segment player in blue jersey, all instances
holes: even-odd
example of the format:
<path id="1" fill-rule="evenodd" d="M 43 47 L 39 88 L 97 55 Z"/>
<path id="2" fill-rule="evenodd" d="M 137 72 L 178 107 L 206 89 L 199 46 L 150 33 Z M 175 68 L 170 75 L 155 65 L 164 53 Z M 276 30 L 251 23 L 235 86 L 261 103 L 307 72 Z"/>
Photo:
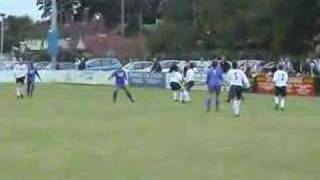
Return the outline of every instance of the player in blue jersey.
<path id="1" fill-rule="evenodd" d="M 27 74 L 27 96 L 32 98 L 35 87 L 35 83 L 36 77 L 41 81 L 41 78 L 37 70 L 34 66 L 33 63 L 30 63 Z"/>
<path id="2" fill-rule="evenodd" d="M 209 113 L 211 110 L 211 106 L 214 93 L 215 95 L 215 106 L 217 113 L 220 109 L 220 97 L 221 87 L 223 84 L 223 71 L 221 67 L 219 67 L 217 62 L 215 61 L 212 62 L 212 67 L 208 70 L 207 74 L 207 78 L 206 83 L 208 87 L 209 95 L 207 99 L 206 100 L 206 109 Z"/>
<path id="3" fill-rule="evenodd" d="M 109 79 L 114 78 L 115 78 L 115 89 L 113 93 L 113 102 L 116 103 L 117 101 L 117 99 L 118 91 L 122 89 L 124 91 L 131 102 L 134 103 L 134 100 L 131 94 L 128 89 L 126 84 L 127 78 L 126 72 L 121 68 L 119 68 L 113 73 Z"/>

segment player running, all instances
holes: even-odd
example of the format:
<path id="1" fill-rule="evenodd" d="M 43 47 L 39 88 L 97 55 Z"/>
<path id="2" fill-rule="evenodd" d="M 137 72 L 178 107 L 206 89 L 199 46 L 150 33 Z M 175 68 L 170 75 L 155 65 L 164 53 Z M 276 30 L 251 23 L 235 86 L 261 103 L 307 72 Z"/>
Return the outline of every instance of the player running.
<path id="1" fill-rule="evenodd" d="M 22 58 L 21 60 L 19 60 L 18 64 L 15 65 L 13 71 L 14 71 L 14 75 L 16 79 L 16 89 L 17 99 L 23 99 L 25 91 L 25 86 L 24 88 L 25 81 L 28 71 L 28 67 L 25 63 L 24 65 Z"/>
<path id="2" fill-rule="evenodd" d="M 223 83 L 224 79 L 223 75 L 223 71 L 216 61 L 213 61 L 212 64 L 211 68 L 208 70 L 207 75 L 206 83 L 208 87 L 208 90 L 209 94 L 206 100 L 206 108 L 207 112 L 210 112 L 211 110 L 211 106 L 214 93 L 215 95 L 215 105 L 216 111 L 217 113 L 220 109 L 220 97 L 221 87 Z"/>
<path id="3" fill-rule="evenodd" d="M 284 67 L 281 63 L 278 67 L 278 70 L 274 73 L 273 80 L 274 84 L 275 82 L 275 100 L 274 98 L 275 104 L 275 110 L 279 110 L 279 105 L 280 103 L 280 108 L 283 112 L 285 108 L 285 101 L 287 93 L 288 77 L 288 75 L 286 71 L 284 71 Z"/>
<path id="4" fill-rule="evenodd" d="M 228 73 L 227 75 L 229 84 L 230 86 L 230 92 L 232 105 L 232 109 L 235 117 L 239 117 L 240 116 L 240 112 L 241 100 L 243 88 L 250 88 L 250 83 L 247 77 L 243 71 L 238 68 L 238 66 L 237 62 L 233 62 L 232 64 L 232 68 Z"/>
<path id="5" fill-rule="evenodd" d="M 169 74 L 170 72 L 170 78 L 169 80 L 171 89 L 173 92 L 173 100 L 176 102 L 182 102 L 184 101 L 183 94 L 183 85 L 182 87 L 183 80 L 183 76 L 179 71 L 179 69 L 177 65 L 173 65 L 170 69 Z"/>
<path id="6" fill-rule="evenodd" d="M 127 78 L 126 72 L 121 68 L 120 68 L 113 72 L 113 74 L 108 78 L 110 79 L 115 78 L 115 89 L 113 93 L 113 102 L 116 103 L 117 101 L 118 90 L 119 91 L 121 89 L 125 92 L 130 101 L 133 103 L 135 102 L 131 94 L 128 89 L 126 84 Z"/>
<path id="7" fill-rule="evenodd" d="M 29 68 L 27 74 L 27 96 L 32 98 L 35 87 L 35 82 L 36 76 L 41 82 L 41 78 L 37 70 L 34 66 L 33 63 L 30 63 Z"/>
<path id="8" fill-rule="evenodd" d="M 190 63 L 189 67 L 186 72 L 186 76 L 185 78 L 186 82 L 186 86 L 184 91 L 183 94 L 184 92 L 185 101 L 187 102 L 191 102 L 192 100 L 190 96 L 190 92 L 193 87 L 195 84 L 195 76 L 198 71 L 195 67 L 193 63 Z"/>

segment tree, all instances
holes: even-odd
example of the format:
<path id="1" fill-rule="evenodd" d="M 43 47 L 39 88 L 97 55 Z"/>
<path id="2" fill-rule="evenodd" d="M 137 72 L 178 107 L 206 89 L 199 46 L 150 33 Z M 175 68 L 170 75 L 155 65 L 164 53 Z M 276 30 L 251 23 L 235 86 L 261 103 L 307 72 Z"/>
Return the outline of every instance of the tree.
<path id="1" fill-rule="evenodd" d="M 320 0 L 292 0 L 290 1 L 284 0 L 202 0 L 196 2 L 197 25 L 193 31 L 190 31 L 190 37 L 195 37 L 196 41 L 201 42 L 202 50 L 209 51 L 216 49 L 227 49 L 234 52 L 253 51 L 265 51 L 276 56 L 283 55 L 288 53 L 298 55 L 313 51 L 313 39 L 318 33 L 320 29 Z M 165 11 L 165 22 L 162 26 L 166 26 L 166 23 L 176 24 L 176 27 L 171 29 L 179 29 L 182 24 L 189 24 L 191 19 L 190 15 L 194 14 L 194 9 L 192 10 L 186 0 L 167 1 L 167 11 Z M 163 41 L 171 41 L 165 38 Z"/>
<path id="2" fill-rule="evenodd" d="M 10 17 L 6 18 L 6 27 L 7 27 L 5 31 L 6 36 L 5 37 L 4 51 L 7 52 L 11 51 L 13 45 L 19 44 L 20 42 L 29 37 L 31 38 L 32 36 L 37 35 L 31 30 L 33 30 L 32 25 L 33 27 L 33 23 L 32 21 L 29 17 L 25 16 L 24 17 L 20 17 L 8 16 Z"/>
<path id="3" fill-rule="evenodd" d="M 61 23 L 63 23 L 64 22 L 66 18 L 64 18 L 68 15 L 74 16 L 73 19 L 76 17 L 82 17 L 83 9 L 82 5 L 81 4 L 81 0 L 57 0 L 58 14 Z M 51 16 L 52 10 L 52 1 L 50 0 L 37 0 L 37 1 L 36 5 L 38 6 L 38 10 L 41 11 L 42 11 L 42 18 L 47 18 Z"/>

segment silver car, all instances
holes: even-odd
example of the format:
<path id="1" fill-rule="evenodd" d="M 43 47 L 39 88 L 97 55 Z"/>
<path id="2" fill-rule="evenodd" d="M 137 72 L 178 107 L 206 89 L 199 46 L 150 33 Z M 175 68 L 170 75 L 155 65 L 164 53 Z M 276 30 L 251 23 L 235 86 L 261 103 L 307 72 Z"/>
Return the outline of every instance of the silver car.
<path id="1" fill-rule="evenodd" d="M 153 62 L 149 61 L 138 61 L 134 62 L 131 62 L 127 64 L 122 68 L 127 71 L 132 71 L 130 72 L 134 71 L 149 72 L 151 69 L 153 65 Z"/>

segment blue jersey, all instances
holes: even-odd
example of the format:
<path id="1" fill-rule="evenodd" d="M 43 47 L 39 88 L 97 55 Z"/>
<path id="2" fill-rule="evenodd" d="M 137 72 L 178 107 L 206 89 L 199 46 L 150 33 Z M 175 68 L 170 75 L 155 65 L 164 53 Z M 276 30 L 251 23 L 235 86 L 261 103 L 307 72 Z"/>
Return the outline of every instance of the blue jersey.
<path id="1" fill-rule="evenodd" d="M 116 86 L 125 86 L 126 84 L 127 77 L 126 73 L 123 69 L 119 69 L 115 71 L 112 75 L 112 77 L 115 77 L 115 82 Z"/>
<path id="2" fill-rule="evenodd" d="M 36 75 L 40 80 L 40 76 L 37 70 L 35 69 L 29 69 L 27 75 L 27 80 L 30 82 L 35 82 Z"/>
<path id="3" fill-rule="evenodd" d="M 219 67 L 215 68 L 210 68 L 207 73 L 207 78 L 206 82 L 208 86 L 209 87 L 218 86 L 222 85 L 223 81 L 223 70 Z"/>

